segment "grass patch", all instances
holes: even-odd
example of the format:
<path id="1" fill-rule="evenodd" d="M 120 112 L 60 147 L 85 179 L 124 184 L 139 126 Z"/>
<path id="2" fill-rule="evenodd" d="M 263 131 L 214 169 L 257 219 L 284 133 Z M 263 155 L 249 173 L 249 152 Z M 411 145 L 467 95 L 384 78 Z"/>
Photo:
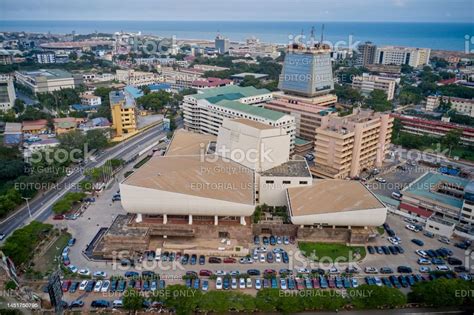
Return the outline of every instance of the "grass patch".
<path id="1" fill-rule="evenodd" d="M 366 256 L 366 252 L 365 247 L 361 246 L 348 246 L 341 244 L 318 243 L 310 242 L 299 242 L 298 246 L 305 256 L 310 258 L 316 261 L 325 260 L 321 258 L 334 260 L 339 259 L 340 262 L 343 262 L 340 259 L 344 258 L 348 261 L 357 261 L 362 259 Z M 360 256 L 354 255 L 358 252 Z"/>
<path id="2" fill-rule="evenodd" d="M 134 171 L 127 171 L 126 173 L 125 171 L 124 178 L 130 177 L 129 176 L 134 173 Z"/>
<path id="3" fill-rule="evenodd" d="M 377 230 L 379 235 L 383 235 L 385 232 L 385 230 L 383 226 L 379 226 L 378 228 L 377 226 Z"/>
<path id="4" fill-rule="evenodd" d="M 58 263 L 55 259 L 56 257 L 61 256 L 63 249 L 66 247 L 69 240 L 71 238 L 71 234 L 67 233 L 62 233 L 44 254 L 35 260 L 35 270 L 43 273 L 47 273 L 50 271 L 56 270 Z"/>

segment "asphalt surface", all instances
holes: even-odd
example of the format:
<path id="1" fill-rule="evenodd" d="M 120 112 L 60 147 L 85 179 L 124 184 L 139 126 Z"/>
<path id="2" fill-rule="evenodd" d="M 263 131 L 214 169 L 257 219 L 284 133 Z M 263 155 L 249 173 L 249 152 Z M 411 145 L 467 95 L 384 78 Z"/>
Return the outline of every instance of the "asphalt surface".
<path id="1" fill-rule="evenodd" d="M 1 222 L 0 223 L 0 232 L 7 236 L 17 229 L 33 220 L 45 221 L 52 213 L 51 206 L 66 193 L 78 185 L 78 184 L 84 177 L 81 172 L 76 172 L 58 182 L 55 187 L 37 198 L 30 200 L 29 204 L 31 212 L 31 217 L 29 216 L 28 207 L 24 206 L 12 215 Z M 97 167 L 103 164 L 108 160 L 112 158 L 120 157 L 125 154 L 129 154 L 132 150 L 136 150 L 137 153 L 145 147 L 144 145 L 153 140 L 157 140 L 166 135 L 162 130 L 162 125 L 158 125 L 147 130 L 106 150 L 93 161 L 89 162 L 86 167 L 91 168 Z"/>

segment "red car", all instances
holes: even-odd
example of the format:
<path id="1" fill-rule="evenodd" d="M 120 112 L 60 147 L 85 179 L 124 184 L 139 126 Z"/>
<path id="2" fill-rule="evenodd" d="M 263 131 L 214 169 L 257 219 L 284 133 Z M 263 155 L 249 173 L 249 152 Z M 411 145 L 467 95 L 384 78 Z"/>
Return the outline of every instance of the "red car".
<path id="1" fill-rule="evenodd" d="M 206 276 L 208 277 L 213 275 L 213 272 L 209 270 L 200 270 L 199 275 L 200 276 Z"/>
<path id="2" fill-rule="evenodd" d="M 225 258 L 224 258 L 223 262 L 226 263 L 236 263 L 236 259 L 229 257 Z"/>
<path id="3" fill-rule="evenodd" d="M 328 287 L 330 288 L 334 288 L 336 287 L 335 280 L 334 278 L 328 278 Z"/>
<path id="4" fill-rule="evenodd" d="M 63 282 L 62 286 L 62 290 L 63 292 L 67 292 L 68 291 L 71 284 L 71 280 L 67 280 Z"/>
<path id="5" fill-rule="evenodd" d="M 312 281 L 313 288 L 317 289 L 321 288 L 320 287 L 319 279 L 315 278 L 313 278 Z"/>
<path id="6" fill-rule="evenodd" d="M 63 220 L 64 219 L 64 215 L 55 215 L 54 217 L 53 215 L 53 220 Z"/>
<path id="7" fill-rule="evenodd" d="M 305 288 L 305 284 L 303 279 L 302 278 L 298 278 L 297 280 L 296 278 L 296 286 L 298 290 L 304 290 Z"/>
<path id="8" fill-rule="evenodd" d="M 278 273 L 273 269 L 267 269 L 264 271 L 264 275 L 275 275 Z"/>

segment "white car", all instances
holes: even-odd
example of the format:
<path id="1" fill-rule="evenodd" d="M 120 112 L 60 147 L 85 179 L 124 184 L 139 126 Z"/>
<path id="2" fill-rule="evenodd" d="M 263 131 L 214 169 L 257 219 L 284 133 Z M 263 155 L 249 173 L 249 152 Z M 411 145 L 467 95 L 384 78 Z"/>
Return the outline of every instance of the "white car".
<path id="1" fill-rule="evenodd" d="M 231 288 L 233 289 L 237 289 L 237 280 L 236 278 L 232 278 L 231 281 Z"/>
<path id="2" fill-rule="evenodd" d="M 122 308 L 123 306 L 123 301 L 119 299 L 120 300 L 114 300 L 112 303 L 112 307 L 115 308 Z"/>
<path id="3" fill-rule="evenodd" d="M 265 263 L 266 261 L 265 255 L 264 254 L 260 254 L 260 261 L 261 263 Z"/>
<path id="4" fill-rule="evenodd" d="M 109 280 L 105 280 L 102 285 L 101 290 L 101 292 L 105 293 L 108 292 L 110 285 L 111 284 Z"/>
<path id="5" fill-rule="evenodd" d="M 386 183 L 386 180 L 382 178 L 378 177 L 380 178 L 375 178 L 376 181 L 380 183 Z"/>
<path id="6" fill-rule="evenodd" d="M 257 252 L 255 251 L 253 254 L 253 259 L 254 261 L 258 261 L 259 260 L 259 256 Z"/>
<path id="7" fill-rule="evenodd" d="M 77 267 L 73 265 L 69 265 L 67 268 L 73 273 L 77 273 L 78 272 L 78 268 Z"/>
<path id="8" fill-rule="evenodd" d="M 235 271 L 231 271 L 230 270 L 229 275 L 233 276 L 237 276 L 241 273 L 237 270 L 233 270 Z"/>
<path id="9" fill-rule="evenodd" d="M 436 269 L 439 271 L 450 271 L 450 268 L 448 266 L 444 265 L 440 265 L 436 266 Z"/>
<path id="10" fill-rule="evenodd" d="M 419 258 L 417 262 L 420 265 L 430 265 L 431 263 L 432 262 L 428 259 L 424 258 Z"/>
<path id="11" fill-rule="evenodd" d="M 217 277 L 216 282 L 216 288 L 217 290 L 221 290 L 223 286 L 223 281 L 221 277 Z"/>
<path id="12" fill-rule="evenodd" d="M 219 276 L 223 276 L 226 275 L 226 272 L 222 270 L 217 270 L 215 273 L 215 275 Z"/>
<path id="13" fill-rule="evenodd" d="M 103 278 L 107 277 L 107 276 L 106 272 L 100 271 L 98 271 L 94 273 L 93 276 L 97 278 Z"/>
<path id="14" fill-rule="evenodd" d="M 419 256 L 424 258 L 428 258 L 428 255 L 425 251 L 421 250 L 416 250 L 415 253 Z"/>
<path id="15" fill-rule="evenodd" d="M 276 263 L 281 263 L 282 259 L 281 255 L 280 253 L 276 253 L 275 258 Z"/>
<path id="16" fill-rule="evenodd" d="M 418 232 L 418 229 L 413 225 L 409 224 L 404 227 L 409 230 L 414 232 Z"/>
<path id="17" fill-rule="evenodd" d="M 298 268 L 297 271 L 297 273 L 306 274 L 311 273 L 309 272 L 311 271 L 306 268 Z"/>
<path id="18" fill-rule="evenodd" d="M 86 288 L 88 283 L 88 280 L 84 280 L 80 283 L 79 287 L 79 291 L 85 291 Z"/>
<path id="19" fill-rule="evenodd" d="M 102 281 L 100 280 L 98 281 L 97 281 L 93 290 L 95 292 L 100 292 L 102 285 Z"/>
<path id="20" fill-rule="evenodd" d="M 374 281 L 377 286 L 382 286 L 383 284 L 380 278 L 378 277 L 374 277 Z"/>
<path id="21" fill-rule="evenodd" d="M 79 275 L 85 276 L 89 276 L 90 274 L 90 270 L 86 268 L 82 269 L 81 268 L 78 272 Z"/>
<path id="22" fill-rule="evenodd" d="M 266 253 L 267 251 L 267 247 L 265 246 L 260 247 L 256 248 L 256 251 L 260 253 Z"/>
<path id="23" fill-rule="evenodd" d="M 280 286 L 282 290 L 286 290 L 287 288 L 287 280 L 283 278 L 281 278 L 280 281 Z"/>
<path id="24" fill-rule="evenodd" d="M 422 266 L 419 268 L 420 273 L 427 273 L 431 272 L 431 268 L 430 267 Z"/>
<path id="25" fill-rule="evenodd" d="M 252 288 L 252 284 L 253 286 L 252 281 L 252 280 L 251 278 L 247 278 L 246 281 L 246 287 L 248 288 Z"/>
<path id="26" fill-rule="evenodd" d="M 246 287 L 246 283 L 244 278 L 240 278 L 239 281 L 239 288 L 241 289 L 245 289 Z"/>
<path id="27" fill-rule="evenodd" d="M 373 274 L 378 272 L 378 270 L 374 267 L 366 267 L 365 269 L 365 273 L 369 274 Z"/>
<path id="28" fill-rule="evenodd" d="M 359 285 L 358 280 L 356 278 L 352 278 L 351 283 L 352 281 L 352 286 L 353 288 L 357 288 Z"/>
<path id="29" fill-rule="evenodd" d="M 339 272 L 339 271 L 336 267 L 332 267 L 329 269 L 329 273 L 332 274 L 338 274 Z"/>
<path id="30" fill-rule="evenodd" d="M 256 279 L 255 282 L 255 288 L 258 290 L 260 290 L 262 287 L 261 279 Z"/>
<path id="31" fill-rule="evenodd" d="M 399 245 L 400 243 L 397 239 L 393 237 L 389 237 L 388 240 L 388 241 L 394 245 Z"/>

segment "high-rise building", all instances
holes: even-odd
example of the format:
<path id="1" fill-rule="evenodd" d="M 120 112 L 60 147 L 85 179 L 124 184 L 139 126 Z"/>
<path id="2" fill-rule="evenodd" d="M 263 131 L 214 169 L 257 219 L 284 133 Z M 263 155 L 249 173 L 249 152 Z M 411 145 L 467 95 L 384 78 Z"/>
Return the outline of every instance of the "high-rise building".
<path id="1" fill-rule="evenodd" d="M 358 46 L 358 49 L 360 53 L 359 60 L 359 64 L 363 65 L 364 66 L 369 65 L 374 63 L 375 55 L 377 46 L 371 42 L 368 41 Z"/>
<path id="2" fill-rule="evenodd" d="M 112 91 L 109 95 L 111 109 L 112 121 L 112 129 L 114 129 L 117 137 L 121 137 L 125 134 L 131 134 L 137 131 L 136 112 L 136 105 L 133 97 L 122 91 Z"/>
<path id="3" fill-rule="evenodd" d="M 229 51 L 230 43 L 229 39 L 219 34 L 218 34 L 215 39 L 215 48 L 218 52 L 220 54 L 224 54 L 228 52 Z"/>
<path id="4" fill-rule="evenodd" d="M 40 53 L 36 54 L 37 59 L 37 63 L 44 64 L 49 64 L 56 63 L 56 57 L 54 53 L 52 52 L 43 52 L 45 53 Z"/>
<path id="5" fill-rule="evenodd" d="M 405 64 L 414 67 L 420 67 L 425 65 L 429 63 L 430 54 L 431 50 L 427 48 L 397 47 L 398 46 L 386 46 L 384 47 L 380 47 L 376 49 L 375 60 L 375 64 L 392 65 L 401 65 Z"/>
<path id="6" fill-rule="evenodd" d="M 398 79 L 387 77 L 372 75 L 365 73 L 361 76 L 358 76 L 353 78 L 352 84 L 352 88 L 360 91 L 364 96 L 368 96 L 372 91 L 376 90 L 380 90 L 386 93 L 387 97 L 387 100 L 391 100 L 394 98 L 394 94 L 396 85 Z"/>
<path id="7" fill-rule="evenodd" d="M 14 104 L 16 97 L 16 96 L 13 83 L 13 78 L 9 76 L 3 75 L 4 76 L 0 76 L 0 111 L 6 111 L 12 108 Z"/>
<path id="8" fill-rule="evenodd" d="M 281 75 L 279 82 L 279 89 L 286 93 L 308 97 L 312 97 L 329 93 L 334 87 L 331 58 L 331 51 L 329 46 L 325 45 L 316 44 L 309 46 L 304 46 L 297 44 L 292 44 L 288 46 Z"/>
<path id="9" fill-rule="evenodd" d="M 315 148 L 315 165 L 311 169 L 313 175 L 323 178 L 343 179 L 358 176 L 364 168 L 381 167 L 384 157 L 387 152 L 391 139 L 391 133 L 394 119 L 387 113 L 377 113 L 370 110 L 354 109 L 353 114 L 343 117 L 331 116 L 326 120 L 324 120 L 320 128 L 316 129 Z"/>

